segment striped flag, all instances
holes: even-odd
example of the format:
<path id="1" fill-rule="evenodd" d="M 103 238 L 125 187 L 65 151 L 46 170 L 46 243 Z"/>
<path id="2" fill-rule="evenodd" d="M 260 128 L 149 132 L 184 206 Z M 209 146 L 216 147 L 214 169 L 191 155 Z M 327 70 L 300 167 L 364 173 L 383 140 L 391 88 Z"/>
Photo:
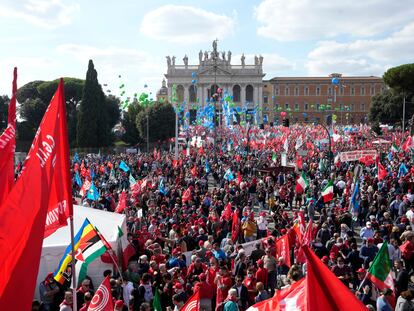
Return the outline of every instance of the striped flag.
<path id="1" fill-rule="evenodd" d="M 296 187 L 296 192 L 299 193 L 303 193 L 309 185 L 309 183 L 304 172 L 302 172 L 300 176 L 297 180 Z"/>
<path id="2" fill-rule="evenodd" d="M 393 280 L 391 273 L 391 264 L 389 256 L 387 243 L 385 240 L 379 251 L 375 257 L 367 273 L 367 278 L 371 280 L 374 285 L 380 290 L 384 290 L 386 288 L 394 289 L 394 285 Z"/>
<path id="3" fill-rule="evenodd" d="M 333 200 L 334 193 L 333 190 L 333 182 L 331 181 L 330 180 L 323 190 L 321 194 L 324 202 L 325 203 L 330 201 Z"/>
<path id="4" fill-rule="evenodd" d="M 105 242 L 100 237 L 94 226 L 90 223 L 88 219 L 85 219 L 84 223 L 74 238 L 76 278 L 79 285 L 85 278 L 88 264 L 105 253 L 109 249 L 105 246 Z M 72 260 L 71 251 L 72 247 L 70 243 L 65 251 L 57 269 L 54 273 L 54 279 L 59 283 L 63 285 L 66 281 L 71 281 L 71 268 Z"/>

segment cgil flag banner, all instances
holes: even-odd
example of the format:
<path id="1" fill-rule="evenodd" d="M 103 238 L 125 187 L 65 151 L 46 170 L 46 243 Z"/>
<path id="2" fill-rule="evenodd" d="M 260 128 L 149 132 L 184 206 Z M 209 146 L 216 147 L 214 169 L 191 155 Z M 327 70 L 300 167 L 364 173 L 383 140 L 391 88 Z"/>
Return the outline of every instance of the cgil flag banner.
<path id="1" fill-rule="evenodd" d="M 13 310 L 30 310 L 36 283 L 43 240 L 45 234 L 49 234 L 61 226 L 66 224 L 66 218 L 73 214 L 71 193 L 70 164 L 63 80 L 61 78 L 56 92 L 47 109 L 35 136 L 20 177 L 0 208 L 0 306 L 13 306 Z M 15 298 L 18 292 L 18 299 Z"/>

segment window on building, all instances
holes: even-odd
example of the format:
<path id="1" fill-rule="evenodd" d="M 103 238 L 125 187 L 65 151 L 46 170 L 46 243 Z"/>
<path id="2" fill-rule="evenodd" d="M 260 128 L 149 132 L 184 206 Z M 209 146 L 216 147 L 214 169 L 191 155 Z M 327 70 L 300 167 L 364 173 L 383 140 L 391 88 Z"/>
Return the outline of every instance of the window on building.
<path id="1" fill-rule="evenodd" d="M 320 103 L 317 103 L 316 105 L 316 109 L 319 110 L 320 108 Z"/>
<path id="2" fill-rule="evenodd" d="M 263 123 L 267 124 L 268 122 L 268 116 L 269 115 L 265 114 L 263 116 Z"/>
<path id="3" fill-rule="evenodd" d="M 351 87 L 351 94 L 352 96 L 355 95 L 355 88 L 353 87 Z"/>
<path id="4" fill-rule="evenodd" d="M 275 95 L 278 96 L 279 94 L 279 88 L 277 88 L 279 87 L 275 88 Z"/>
<path id="5" fill-rule="evenodd" d="M 299 96 L 299 87 L 295 87 L 295 96 Z"/>
<path id="6" fill-rule="evenodd" d="M 238 85 L 234 85 L 233 88 L 233 101 L 238 103 L 239 102 L 240 102 L 241 87 Z"/>
<path id="7" fill-rule="evenodd" d="M 263 103 L 266 104 L 268 104 L 268 96 L 266 95 L 264 95 L 263 99 Z"/>
<path id="8" fill-rule="evenodd" d="M 306 112 L 309 108 L 309 106 L 307 102 L 305 102 L 304 105 L 304 109 Z"/>
<path id="9" fill-rule="evenodd" d="M 361 106 L 359 107 L 361 107 L 361 111 L 364 112 L 365 112 L 365 103 L 363 102 L 361 102 Z"/>
<path id="10" fill-rule="evenodd" d="M 288 96 L 289 94 L 289 87 L 285 87 L 285 96 Z"/>
<path id="11" fill-rule="evenodd" d="M 361 96 L 364 96 L 365 94 L 365 87 L 361 87 Z"/>
<path id="12" fill-rule="evenodd" d="M 332 95 L 332 87 L 329 87 L 328 90 L 328 95 Z"/>
<path id="13" fill-rule="evenodd" d="M 317 87 L 316 90 L 316 95 L 320 95 L 320 87 Z"/>
<path id="14" fill-rule="evenodd" d="M 246 97 L 245 97 L 247 102 L 253 103 L 254 99 L 253 94 L 254 90 L 252 85 L 247 85 L 246 88 L 245 93 L 246 91 Z"/>
<path id="15" fill-rule="evenodd" d="M 305 87 L 304 92 L 305 94 L 304 95 L 308 96 L 309 94 L 309 87 Z"/>
<path id="16" fill-rule="evenodd" d="M 288 109 L 289 107 L 289 102 L 286 102 L 285 105 L 285 109 Z"/>
<path id="17" fill-rule="evenodd" d="M 299 103 L 296 102 L 295 105 L 295 110 L 298 110 L 299 108 Z"/>
<path id="18" fill-rule="evenodd" d="M 340 89 L 340 95 L 344 95 L 344 92 L 345 90 L 343 86 L 341 86 Z"/>
<path id="19" fill-rule="evenodd" d="M 375 95 L 375 86 L 371 86 L 370 89 L 370 94 L 371 96 Z"/>
<path id="20" fill-rule="evenodd" d="M 355 106 L 354 103 L 351 103 L 350 106 L 350 111 L 356 111 L 354 110 Z"/>

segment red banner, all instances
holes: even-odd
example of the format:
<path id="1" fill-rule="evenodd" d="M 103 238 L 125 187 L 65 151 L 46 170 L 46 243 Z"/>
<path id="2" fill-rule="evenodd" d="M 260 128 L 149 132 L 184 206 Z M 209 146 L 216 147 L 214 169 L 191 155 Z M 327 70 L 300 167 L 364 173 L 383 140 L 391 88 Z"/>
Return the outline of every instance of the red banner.
<path id="1" fill-rule="evenodd" d="M 276 252 L 277 258 L 281 257 L 285 258 L 284 259 L 285 264 L 289 267 L 291 266 L 290 255 L 290 251 L 289 238 L 287 234 L 284 235 L 276 241 Z"/>
<path id="2" fill-rule="evenodd" d="M 0 206 L 6 200 L 7 196 L 13 187 L 14 185 L 14 160 L 16 129 L 16 112 L 17 72 L 17 68 L 14 68 L 14 74 L 12 86 L 12 97 L 9 104 L 8 115 L 8 125 L 7 127 L 0 137 Z"/>
<path id="3" fill-rule="evenodd" d="M 0 209 L 0 306 L 12 306 L 16 310 L 30 310 L 36 283 L 46 222 L 46 215 L 56 210 L 56 222 L 65 219 L 60 216 L 72 214 L 72 204 L 70 188 L 68 136 L 66 122 L 66 111 L 63 86 L 63 80 L 61 80 L 58 89 L 46 111 L 35 137 L 30 150 L 21 176 L 18 180 Z M 49 225 L 56 225 L 55 220 Z M 15 298 L 18 292 L 18 299 Z"/>

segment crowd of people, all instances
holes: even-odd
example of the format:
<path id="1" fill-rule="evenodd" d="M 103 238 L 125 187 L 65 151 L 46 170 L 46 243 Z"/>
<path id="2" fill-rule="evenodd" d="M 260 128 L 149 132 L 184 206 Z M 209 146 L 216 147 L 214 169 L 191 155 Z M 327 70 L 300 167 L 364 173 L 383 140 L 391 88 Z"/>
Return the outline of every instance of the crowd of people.
<path id="1" fill-rule="evenodd" d="M 315 253 L 348 288 L 371 310 L 414 310 L 414 168 L 410 150 L 394 149 L 404 143 L 399 132 L 387 132 L 383 136 L 389 143 L 373 144 L 378 138 L 367 126 L 335 127 L 331 135 L 331 151 L 328 145 L 325 130 L 319 126 L 308 126 L 220 129 L 215 137 L 207 137 L 201 127 L 190 128 L 188 137 L 203 137 L 179 151 L 179 159 L 175 158 L 173 150 L 156 149 L 149 153 L 76 155 L 72 162 L 73 194 L 77 204 L 113 212 L 120 212 L 126 214 L 130 252 L 124 254 L 122 271 L 105 271 L 110 278 L 115 310 L 152 310 L 156 299 L 164 310 L 179 310 L 194 293 L 199 293 L 200 310 L 246 310 L 256 303 L 272 297 L 275 291 L 297 282 L 306 275 L 306 262 L 298 259 L 298 241 L 292 233 L 298 225 L 312 224 L 313 238 L 309 245 Z M 74 298 L 72 292 L 54 282 L 52 273 L 39 285 L 40 301 L 34 303 L 33 310 L 72 310 L 72 301 L 76 298 L 78 310 L 87 310 L 97 286 L 88 278 L 82 281 Z M 381 246 L 387 242 L 395 290 L 378 291 L 365 275 Z M 337 156 L 340 152 L 373 148 L 379 155 L 371 161 L 358 161 L 341 162 Z M 99 198 L 93 200 L 79 193 L 86 179 L 91 181 L 99 192 Z M 278 253 L 276 246 L 278 238 L 289 235 L 290 253 L 285 257 Z M 334 185 L 333 199 L 325 202 L 320 193 L 331 180 Z M 310 182 L 302 193 L 296 189 L 297 180 L 302 171 Z M 123 191 L 127 198 L 125 207 L 118 209 L 119 201 Z M 360 187 L 358 197 L 351 203 L 356 181 Z M 378 162 L 386 169 L 386 176 L 378 176 Z M 287 165 L 281 166 L 281 153 L 286 153 Z"/>

